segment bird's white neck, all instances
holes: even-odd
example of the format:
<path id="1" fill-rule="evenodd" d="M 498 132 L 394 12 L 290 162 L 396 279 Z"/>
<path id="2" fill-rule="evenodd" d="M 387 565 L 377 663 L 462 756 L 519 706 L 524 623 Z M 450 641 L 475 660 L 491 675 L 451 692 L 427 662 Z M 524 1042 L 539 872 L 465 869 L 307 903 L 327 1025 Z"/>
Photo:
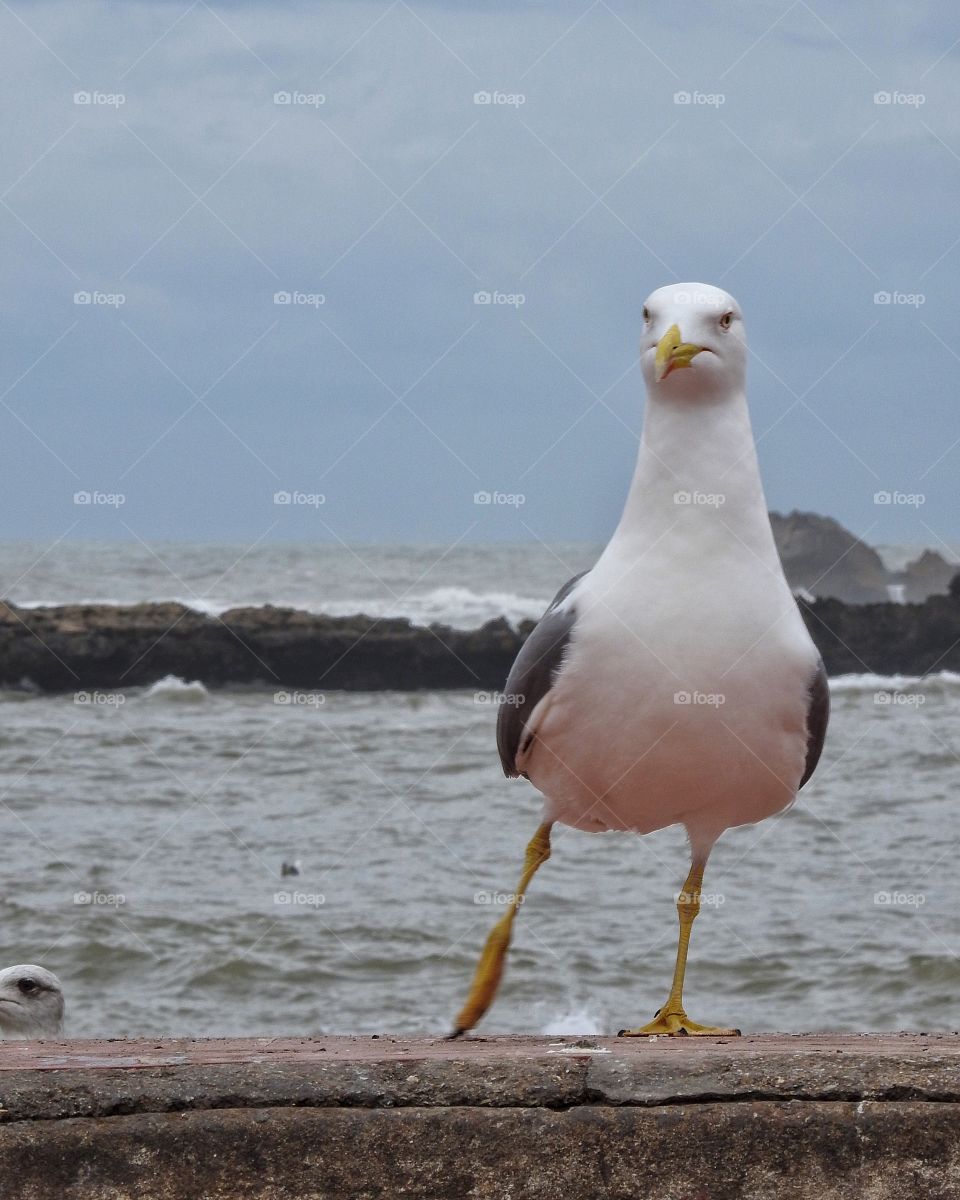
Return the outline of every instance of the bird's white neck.
<path id="1" fill-rule="evenodd" d="M 649 395 L 636 468 L 621 520 L 612 541 L 616 543 L 647 542 L 650 531 L 710 526 L 719 531 L 725 530 L 777 574 L 781 569 L 769 522 L 745 394 L 739 393 L 721 398 L 668 400 Z"/>

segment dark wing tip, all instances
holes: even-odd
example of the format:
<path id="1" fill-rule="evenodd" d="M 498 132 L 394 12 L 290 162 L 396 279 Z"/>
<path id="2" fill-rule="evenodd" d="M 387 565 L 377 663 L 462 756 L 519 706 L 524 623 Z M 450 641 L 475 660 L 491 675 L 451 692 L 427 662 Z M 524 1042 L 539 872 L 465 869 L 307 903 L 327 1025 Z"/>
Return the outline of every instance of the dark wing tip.
<path id="1" fill-rule="evenodd" d="M 807 750 L 805 768 L 798 790 L 803 787 L 813 774 L 820 759 L 825 739 L 829 718 L 830 706 L 829 683 L 827 674 L 822 659 L 809 686 L 809 702 L 807 716 Z"/>

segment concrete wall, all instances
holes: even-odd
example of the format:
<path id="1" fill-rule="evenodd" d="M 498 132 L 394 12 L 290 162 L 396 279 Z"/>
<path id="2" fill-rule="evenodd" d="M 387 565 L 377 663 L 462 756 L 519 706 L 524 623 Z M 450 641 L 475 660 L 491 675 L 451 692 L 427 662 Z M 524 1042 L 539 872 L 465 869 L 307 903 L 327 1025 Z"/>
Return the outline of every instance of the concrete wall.
<path id="1" fill-rule="evenodd" d="M 429 1197 L 433 1200 L 577 1200 L 600 1197 L 711 1200 L 800 1197 L 940 1200 L 960 1196 L 960 1036 L 755 1038 L 726 1042 L 500 1038 L 457 1042 L 362 1038 L 3 1044 L 0 1048 L 0 1194 L 1 1200 L 202 1200 Z"/>

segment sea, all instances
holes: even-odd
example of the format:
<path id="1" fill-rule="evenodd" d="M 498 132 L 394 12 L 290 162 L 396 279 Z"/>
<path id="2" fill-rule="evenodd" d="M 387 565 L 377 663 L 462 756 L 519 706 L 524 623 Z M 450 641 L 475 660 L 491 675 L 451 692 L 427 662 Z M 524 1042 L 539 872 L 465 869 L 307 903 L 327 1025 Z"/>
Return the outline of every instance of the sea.
<path id="1" fill-rule="evenodd" d="M 515 887 L 526 843 L 538 823 L 539 796 L 528 782 L 503 778 L 494 743 L 496 711 L 488 695 L 464 692 L 305 693 L 301 705 L 277 704 L 273 688 L 212 689 L 193 679 L 169 677 L 124 693 L 43 695 L 26 688 L 0 692 L 0 966 L 35 961 L 56 972 L 63 982 L 71 1037 L 447 1032 L 462 1001 L 485 935 Z M 711 856 L 687 974 L 686 1005 L 693 1019 L 751 1030 L 960 1030 L 960 881 L 954 868 L 960 830 L 960 676 L 942 673 L 923 678 L 854 675 L 831 680 L 833 715 L 821 766 L 792 809 L 760 825 L 726 832 Z M 237 605 L 280 604 L 333 614 L 395 615 L 469 628 L 501 615 L 512 622 L 538 616 L 559 585 L 596 558 L 595 545 L 469 546 L 222 545 L 60 542 L 0 544 L 0 595 L 21 605 L 178 600 L 211 615 Z M 689 865 L 683 832 L 588 834 L 558 827 L 551 859 L 539 873 L 519 914 L 501 994 L 479 1031 L 597 1035 L 647 1021 L 667 995 L 676 944 L 675 898 Z"/>

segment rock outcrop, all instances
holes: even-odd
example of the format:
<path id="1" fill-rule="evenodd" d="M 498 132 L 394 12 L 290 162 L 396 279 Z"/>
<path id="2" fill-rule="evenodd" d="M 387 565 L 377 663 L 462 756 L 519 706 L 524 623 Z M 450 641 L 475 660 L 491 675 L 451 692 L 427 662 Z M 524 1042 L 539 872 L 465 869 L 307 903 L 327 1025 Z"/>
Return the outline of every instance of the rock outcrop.
<path id="1" fill-rule="evenodd" d="M 493 689 L 501 686 L 524 638 L 503 618 L 469 632 L 438 625 L 416 626 L 406 619 L 325 616 L 271 606 L 233 609 L 214 619 L 176 603 L 125 606 L 85 605 L 24 609 L 0 602 L 0 686 L 28 685 L 46 691 L 117 690 L 150 684 L 170 674 L 210 685 L 253 684 L 282 688 L 363 690 L 445 688 Z"/>
<path id="2" fill-rule="evenodd" d="M 213 686 L 238 685 L 311 690 L 379 690 L 466 689 L 493 694 L 502 688 L 511 665 L 533 623 L 514 629 L 505 619 L 494 620 L 471 632 L 439 625 L 417 626 L 404 619 L 322 616 L 291 609 L 268 607 L 233 609 L 214 619 L 175 603 L 128 606 L 82 605 L 28 609 L 0 603 L 0 686 L 24 686 L 46 691 L 122 691 L 172 675 Z M 861 672 L 920 674 L 947 669 L 960 672 L 960 585 L 953 584 L 954 594 L 930 597 L 922 604 L 848 604 L 829 598 L 799 604 L 830 674 Z"/>
<path id="3" fill-rule="evenodd" d="M 896 579 L 887 569 L 877 551 L 858 539 L 834 519 L 816 514 L 794 511 L 784 516 L 774 512 L 769 514 L 775 539 L 785 573 L 792 587 L 818 597 L 832 597 L 854 604 L 885 602 L 890 598 L 889 584 Z"/>
<path id="4" fill-rule="evenodd" d="M 909 603 L 921 603 L 930 595 L 947 593 L 951 581 L 957 571 L 957 566 L 948 562 L 936 551 L 926 550 L 915 560 L 907 564 L 900 576 L 900 580 L 903 586 L 903 600 Z"/>

